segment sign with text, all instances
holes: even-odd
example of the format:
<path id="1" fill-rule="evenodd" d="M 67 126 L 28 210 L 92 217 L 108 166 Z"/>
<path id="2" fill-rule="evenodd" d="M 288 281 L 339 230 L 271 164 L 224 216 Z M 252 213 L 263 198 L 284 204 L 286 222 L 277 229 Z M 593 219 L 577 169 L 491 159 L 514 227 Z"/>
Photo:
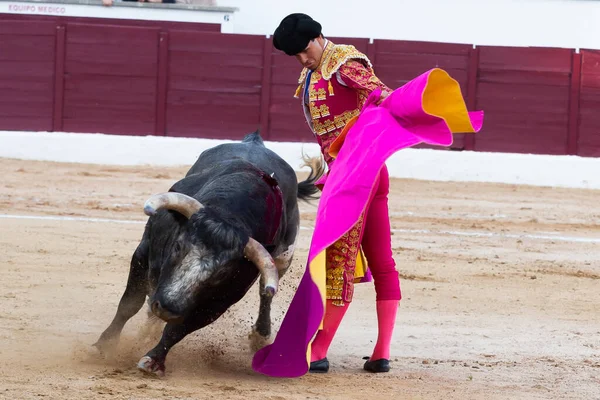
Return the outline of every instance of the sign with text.
<path id="1" fill-rule="evenodd" d="M 9 14 L 42 15 L 60 17 L 79 17 L 99 19 L 105 18 L 118 19 L 182 22 L 216 24 L 221 25 L 221 33 L 233 33 L 233 17 L 231 12 L 227 10 L 222 11 L 217 10 L 191 9 L 185 8 L 185 5 L 167 4 L 174 7 L 165 7 L 157 8 L 140 6 L 141 3 L 119 3 L 119 6 L 106 7 L 98 0 L 98 4 L 75 4 L 24 2 L 17 0 L 0 1 L 0 14 Z"/>
<path id="2" fill-rule="evenodd" d="M 68 11 L 68 6 L 62 5 L 33 4 L 29 3 L 7 3 L 7 10 L 9 13 L 32 14 L 55 15 L 67 15 Z"/>

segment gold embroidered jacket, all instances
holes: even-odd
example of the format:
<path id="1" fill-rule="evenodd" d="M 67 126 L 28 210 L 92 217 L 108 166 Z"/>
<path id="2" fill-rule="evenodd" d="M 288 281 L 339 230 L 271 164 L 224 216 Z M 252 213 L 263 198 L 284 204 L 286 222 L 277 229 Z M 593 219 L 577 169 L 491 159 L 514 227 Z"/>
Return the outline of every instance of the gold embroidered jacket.
<path id="1" fill-rule="evenodd" d="M 329 146 L 339 135 L 348 120 L 357 115 L 371 92 L 379 88 L 392 92 L 375 74 L 371 63 L 365 54 L 361 53 L 353 45 L 337 45 L 328 40 L 325 47 L 320 64 L 314 72 L 304 68 L 301 73 L 295 97 L 301 97 L 304 111 L 308 123 L 316 136 L 326 161 L 329 165 L 332 160 L 328 153 Z"/>

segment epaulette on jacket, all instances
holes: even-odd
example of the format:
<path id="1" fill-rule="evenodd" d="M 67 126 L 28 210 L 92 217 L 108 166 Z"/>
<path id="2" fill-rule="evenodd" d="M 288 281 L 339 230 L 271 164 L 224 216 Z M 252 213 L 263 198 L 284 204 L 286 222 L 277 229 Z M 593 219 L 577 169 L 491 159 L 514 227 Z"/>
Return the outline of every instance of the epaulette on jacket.
<path id="1" fill-rule="evenodd" d="M 324 52 L 319 69 L 322 77 L 328 82 L 336 71 L 337 72 L 341 66 L 351 59 L 357 59 L 364 60 L 367 64 L 369 68 L 372 68 L 372 64 L 366 55 L 360 52 L 352 45 L 336 45 L 331 42 L 331 46 L 327 46 Z M 307 67 L 302 69 L 298 82 L 299 85 L 294 96 L 298 98 L 303 89 L 308 71 Z"/>

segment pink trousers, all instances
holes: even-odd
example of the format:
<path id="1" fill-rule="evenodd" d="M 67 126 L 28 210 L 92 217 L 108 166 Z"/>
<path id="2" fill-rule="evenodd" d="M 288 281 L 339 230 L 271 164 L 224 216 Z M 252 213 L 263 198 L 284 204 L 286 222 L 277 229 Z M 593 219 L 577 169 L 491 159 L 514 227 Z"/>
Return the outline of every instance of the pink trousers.
<path id="1" fill-rule="evenodd" d="M 389 174 L 386 166 L 384 165 L 372 191 L 370 200 L 365 211 L 365 220 L 361 242 L 363 251 L 368 263 L 373 278 L 377 301 L 384 300 L 401 300 L 401 292 L 399 278 L 392 252 L 388 197 L 389 191 Z"/>

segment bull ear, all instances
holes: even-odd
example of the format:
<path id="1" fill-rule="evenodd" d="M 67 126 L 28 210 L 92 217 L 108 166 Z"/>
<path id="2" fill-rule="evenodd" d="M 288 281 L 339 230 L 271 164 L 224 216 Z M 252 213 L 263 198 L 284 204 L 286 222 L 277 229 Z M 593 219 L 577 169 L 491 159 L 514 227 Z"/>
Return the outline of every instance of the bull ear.
<path id="1" fill-rule="evenodd" d="M 184 194 L 175 192 L 168 192 L 155 195 L 149 198 L 144 205 L 144 213 L 149 216 L 156 214 L 157 211 L 164 208 L 176 211 L 180 213 L 189 219 L 195 213 L 204 207 L 198 200 Z"/>

